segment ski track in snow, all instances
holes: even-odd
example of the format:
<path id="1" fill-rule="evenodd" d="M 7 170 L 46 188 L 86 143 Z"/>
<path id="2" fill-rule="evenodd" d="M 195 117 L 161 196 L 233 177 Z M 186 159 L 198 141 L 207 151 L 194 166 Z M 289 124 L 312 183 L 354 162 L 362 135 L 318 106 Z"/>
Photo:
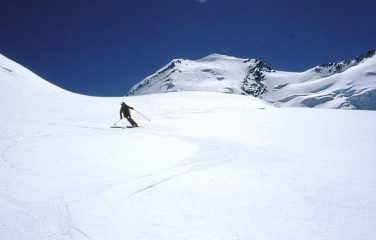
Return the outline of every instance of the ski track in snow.
<path id="1" fill-rule="evenodd" d="M 198 145 L 201 146 L 198 151 L 199 159 L 195 159 L 194 161 L 184 164 L 179 165 L 175 167 L 166 169 L 157 173 L 148 174 L 142 178 L 151 179 L 153 180 L 148 180 L 148 182 L 153 182 L 129 195 L 131 197 L 137 194 L 142 193 L 155 187 L 173 180 L 180 177 L 199 171 L 205 170 L 216 167 L 220 165 L 240 160 L 235 155 L 229 158 L 217 159 L 216 156 L 220 155 L 224 156 L 229 154 L 227 151 L 228 148 L 224 149 L 221 147 L 226 143 L 219 141 L 213 141 L 203 140 L 196 138 L 191 137 L 177 136 L 169 134 L 156 133 L 162 136 L 176 137 L 185 141 L 199 143 Z M 225 144 L 235 152 L 242 148 L 241 144 L 237 143 L 237 145 L 229 146 L 229 142 Z M 263 175 L 270 175 L 265 173 L 263 169 L 259 169 L 260 173 Z M 200 144 L 201 141 L 204 144 Z"/>
<path id="2" fill-rule="evenodd" d="M 62 214 L 64 216 L 63 219 L 65 219 L 65 224 L 64 222 L 65 227 L 62 228 L 62 235 L 66 235 L 70 237 L 69 238 L 73 240 L 76 239 L 74 232 L 76 232 L 83 236 L 87 239 L 91 239 L 89 235 L 73 224 L 71 217 L 71 212 L 68 204 L 62 196 L 61 200 L 63 207 L 64 205 L 64 210 Z"/>
<path id="3" fill-rule="evenodd" d="M 15 210 L 15 212 L 31 217 L 31 219 L 44 227 L 45 231 L 47 231 L 48 235 L 51 236 L 55 235 L 55 236 L 60 234 L 55 234 L 58 233 L 54 231 L 49 227 L 49 223 L 41 219 L 41 218 L 34 214 L 25 207 L 21 206 L 24 205 L 19 201 L 13 198 L 12 197 L 1 192 L 0 193 L 0 203 L 2 199 L 4 201 L 9 205 L 7 206 L 9 206 Z M 1 203 L 0 206 L 2 205 Z"/>
<path id="4" fill-rule="evenodd" d="M 259 230 L 260 237 L 275 236 L 304 236 L 304 229 L 289 235 L 278 228 L 281 220 L 292 219 L 286 228 L 291 229 L 299 222 L 310 231 L 309 223 L 314 225 L 312 230 L 319 231 L 318 227 L 330 230 L 323 225 L 336 226 L 331 217 L 321 216 L 327 205 L 331 205 L 333 201 L 323 199 L 331 196 L 326 189 L 336 189 L 330 177 L 322 181 L 331 186 L 318 193 L 313 190 L 318 174 L 306 177 L 307 170 L 300 161 L 307 161 L 314 172 L 318 164 L 322 171 L 332 170 L 332 165 L 324 165 L 318 154 L 311 158 L 292 145 L 305 148 L 305 143 L 321 147 L 320 142 L 326 134 L 338 134 L 338 140 L 345 135 L 335 131 L 337 128 L 330 126 L 317 136 L 309 129 L 318 126 L 304 110 L 301 116 L 308 127 L 298 130 L 293 129 L 295 118 L 283 114 L 282 110 L 255 103 L 247 108 L 236 102 L 234 104 L 198 107 L 193 104 L 182 106 L 169 106 L 164 109 L 146 109 L 152 119 L 151 123 L 137 119 L 143 127 L 136 129 L 111 129 L 108 119 L 56 119 L 41 120 L 24 119 L 12 120 L 12 125 L 21 127 L 4 132 L 0 140 L 2 165 L 10 164 L 11 168 L 1 168 L 1 172 L 20 178 L 20 183 L 9 181 L 10 187 L 5 184 L 1 185 L 0 200 L 21 216 L 25 216 L 35 226 L 42 229 L 37 239 L 68 239 L 118 239 L 116 234 L 127 233 L 139 234 L 141 230 L 133 230 L 134 226 L 142 227 L 145 237 L 135 237 L 135 239 L 149 239 L 154 235 L 158 240 L 167 238 L 154 227 L 179 239 L 217 239 L 222 234 L 228 239 L 249 239 L 250 235 L 245 231 L 241 231 L 251 219 L 254 224 L 266 224 L 270 222 L 277 233 Z M 144 212 L 150 215 L 150 223 L 143 215 L 145 204 L 153 204 L 157 195 L 165 196 L 167 201 L 183 203 L 179 208 L 183 213 L 171 209 L 168 203 L 161 206 L 159 210 Z M 46 189 L 29 198 L 22 195 L 22 184 L 28 183 L 28 178 L 39 178 L 39 184 L 47 183 Z M 67 157 L 52 154 L 51 151 L 65 152 L 58 149 L 61 144 L 69 149 L 67 153 L 74 152 Z M 225 216 L 233 214 L 238 215 L 241 226 L 227 221 Z M 102 148 L 112 154 L 96 156 Z M 324 230 L 313 236 L 326 239 Z M 298 205 L 297 210 L 289 204 L 289 197 Z M 245 203 L 236 195 L 229 197 L 233 192 L 238 194 L 250 203 Z M 138 164 L 142 166 L 141 170 L 127 171 Z M 124 219 L 133 216 L 141 225 Z M 188 185 L 192 180 L 198 189 L 194 191 Z M 198 183 L 204 183 L 217 190 L 206 189 Z M 125 149 L 116 153 L 113 144 Z M 89 152 L 82 155 L 80 143 Z M 310 209 L 319 206 L 320 212 L 316 214 Z M 159 211 L 171 214 L 160 218 Z M 177 218 L 176 226 L 168 218 Z M 344 189 L 336 196 L 347 195 Z M 211 224 L 216 227 L 223 226 L 223 229 L 212 229 Z M 278 206 L 288 209 L 278 212 Z M 177 190 L 182 197 L 173 196 Z M 292 131 L 283 130 L 286 124 Z M 278 137 L 280 142 L 276 142 L 271 136 Z M 165 148 L 162 155 L 157 148 Z M 213 205 L 218 212 L 210 212 Z M 195 226 L 195 222 L 202 227 L 189 229 Z M 351 202 L 346 204 L 347 208 L 353 207 Z M 148 159 L 147 152 L 155 156 Z M 26 186 L 24 192 L 32 193 Z M 217 197 L 215 191 L 225 196 Z M 234 190 L 235 183 L 242 183 Z M 304 225 L 304 219 L 312 221 Z M 183 190 L 191 191 L 192 197 Z M 359 204 L 360 209 L 368 203 Z M 156 167 L 145 168 L 155 163 Z M 260 207 L 260 211 L 254 210 L 253 207 Z M 244 105 L 253 103 L 245 100 Z M 235 182 L 228 185 L 226 180 Z M 135 155 L 127 155 L 128 150 Z M 184 207 L 184 197 L 188 204 Z M 333 150 L 324 148 L 327 153 Z M 166 225 L 174 227 L 163 229 Z M 115 173 L 118 167 L 122 171 Z M 103 229 L 97 229 L 103 223 Z M 224 179 L 217 180 L 224 174 Z M 244 207 L 244 214 L 239 210 Z M 268 214 L 274 215 L 269 220 Z M 178 229 L 179 233 L 174 232 L 174 228 Z M 108 129 L 104 127 L 108 121 Z M 306 140 L 314 136 L 312 141 Z M 107 165 L 109 169 L 101 169 Z M 93 168 L 86 171 L 85 167 Z M 112 156 L 118 160 L 112 161 Z M 285 214 L 291 214 L 288 219 Z"/>
<path id="5" fill-rule="evenodd" d="M 83 186 L 77 189 L 69 190 L 72 192 L 79 192 L 81 188 L 89 192 L 88 187 L 94 190 L 95 194 L 94 195 L 108 191 L 114 188 L 125 187 L 128 185 L 143 185 L 138 189 L 128 194 L 128 197 L 132 197 L 135 195 L 139 194 L 156 187 L 162 184 L 172 181 L 177 178 L 194 172 L 199 171 L 218 166 L 225 163 L 231 160 L 221 161 L 216 159 L 209 153 L 213 152 L 203 148 L 199 149 L 200 154 L 200 158 L 184 164 L 180 164 L 176 166 L 164 169 L 158 172 L 148 174 L 135 179 L 130 181 L 115 180 L 105 184 L 107 187 L 100 187 L 104 183 L 99 182 L 92 184 Z M 218 154 L 217 151 L 223 143 L 221 142 L 211 142 L 205 141 L 205 145 L 218 146 L 213 148 L 216 152 L 211 154 Z M 177 137 L 173 135 L 169 134 L 154 133 L 150 133 L 162 136 Z M 192 140 L 199 141 L 199 139 L 180 137 L 180 139 L 188 140 L 188 139 Z M 68 192 L 64 192 L 64 195 L 69 194 Z"/>

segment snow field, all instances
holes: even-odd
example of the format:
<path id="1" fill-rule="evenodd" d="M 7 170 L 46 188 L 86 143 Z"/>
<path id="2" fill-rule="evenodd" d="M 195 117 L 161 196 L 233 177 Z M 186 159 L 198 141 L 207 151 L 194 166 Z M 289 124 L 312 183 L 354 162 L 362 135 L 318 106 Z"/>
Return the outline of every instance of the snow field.
<path id="1" fill-rule="evenodd" d="M 92 239 L 105 240 L 136 239 L 203 239 L 207 240 L 230 239 L 326 239 L 375 240 L 376 217 L 376 137 L 376 112 L 295 108 L 275 108 L 257 99 L 245 96 L 207 92 L 179 92 L 120 98 L 103 98 L 78 95 L 59 89 L 19 66 L 0 58 L 0 85 L 2 106 L 0 113 L 0 239 L 32 240 L 49 239 L 69 240 Z M 141 127 L 132 129 L 110 128 L 119 118 L 119 107 L 123 101 L 151 118 L 149 122 L 133 111 L 133 117 Z M 128 123 L 124 120 L 117 125 L 125 127 Z"/>
<path id="2" fill-rule="evenodd" d="M 312 239 L 373 239 L 375 223 L 375 142 L 375 126 L 368 124 L 376 119 L 374 112 L 297 109 L 278 109 L 265 104 L 258 100 L 243 96 L 203 92 L 183 92 L 123 98 L 107 99 L 84 97 L 76 104 L 85 111 L 71 112 L 66 104 L 55 116 L 41 110 L 32 118 L 17 120 L 17 115 L 3 120 L 1 154 L 2 158 L 0 191 L 2 224 L 1 239 L 154 239 Z M 121 101 L 125 101 L 152 119 L 150 123 L 133 112 L 133 117 L 142 127 L 137 129 L 109 129 L 116 120 Z M 118 124 L 124 127 L 127 122 L 123 121 Z"/>

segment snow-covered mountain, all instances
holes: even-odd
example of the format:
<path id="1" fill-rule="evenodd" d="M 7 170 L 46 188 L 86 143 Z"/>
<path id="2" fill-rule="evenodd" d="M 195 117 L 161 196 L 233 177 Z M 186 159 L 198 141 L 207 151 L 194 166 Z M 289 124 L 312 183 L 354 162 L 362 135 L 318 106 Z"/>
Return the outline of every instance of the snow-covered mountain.
<path id="1" fill-rule="evenodd" d="M 258 59 L 242 59 L 216 54 L 210 55 L 202 59 L 194 61 L 183 59 L 175 59 L 156 73 L 146 78 L 129 90 L 128 96 L 181 91 L 208 91 L 252 95 L 279 106 L 301 107 L 342 108 L 376 110 L 376 62 L 375 49 L 355 58 L 355 59 L 320 65 L 301 73 L 277 71 Z"/>
<path id="2" fill-rule="evenodd" d="M 277 108 L 259 99 L 242 95 L 202 91 L 179 92 L 117 98 L 90 97 L 68 92 L 49 83 L 23 67 L 0 55 L 0 240 L 114 240 L 127 239 L 142 240 L 191 239 L 262 240 L 267 239 L 374 240 L 376 224 L 376 136 L 376 111 L 341 111 L 330 109 Z M 133 117 L 141 127 L 132 129 L 110 128 L 119 117 L 119 110 L 122 100 L 152 119 L 150 123 L 132 110 Z M 226 57 L 227 62 L 237 64 L 238 60 Z M 117 125 L 124 128 L 128 123 L 123 120 Z M 221 79 L 230 83 L 232 79 Z"/>

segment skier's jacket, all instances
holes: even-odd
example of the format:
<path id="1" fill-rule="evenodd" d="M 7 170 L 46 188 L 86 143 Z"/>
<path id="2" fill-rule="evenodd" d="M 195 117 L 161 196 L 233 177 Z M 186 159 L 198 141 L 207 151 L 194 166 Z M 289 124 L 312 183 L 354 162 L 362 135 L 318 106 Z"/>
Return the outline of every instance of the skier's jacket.
<path id="1" fill-rule="evenodd" d="M 133 110 L 134 108 L 127 105 L 124 102 L 121 104 L 120 115 L 121 120 L 123 118 L 123 114 L 125 118 L 129 118 L 130 116 L 130 110 L 128 109 L 132 109 Z"/>

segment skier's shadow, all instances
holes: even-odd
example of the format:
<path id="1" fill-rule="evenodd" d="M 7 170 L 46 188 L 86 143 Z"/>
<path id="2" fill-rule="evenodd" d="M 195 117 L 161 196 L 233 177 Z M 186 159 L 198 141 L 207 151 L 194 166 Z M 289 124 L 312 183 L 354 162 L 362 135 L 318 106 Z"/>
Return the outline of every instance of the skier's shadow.
<path id="1" fill-rule="evenodd" d="M 111 126 L 111 128 L 118 128 L 125 129 L 127 127 L 117 126 Z"/>

